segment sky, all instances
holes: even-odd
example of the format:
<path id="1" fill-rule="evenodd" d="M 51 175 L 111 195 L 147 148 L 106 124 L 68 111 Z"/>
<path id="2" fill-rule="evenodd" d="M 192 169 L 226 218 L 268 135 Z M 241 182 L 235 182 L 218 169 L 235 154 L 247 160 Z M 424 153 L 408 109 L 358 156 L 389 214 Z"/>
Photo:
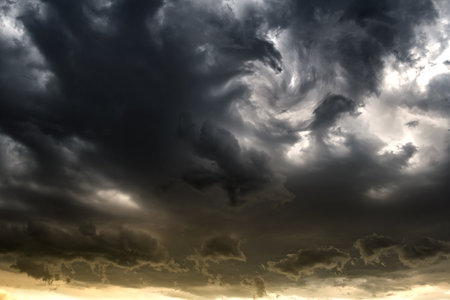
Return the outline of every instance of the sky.
<path id="1" fill-rule="evenodd" d="M 0 5 L 0 300 L 55 299 L 380 299 L 450 299 L 450 1 L 443 0 L 89 0 L 3 0 Z"/>

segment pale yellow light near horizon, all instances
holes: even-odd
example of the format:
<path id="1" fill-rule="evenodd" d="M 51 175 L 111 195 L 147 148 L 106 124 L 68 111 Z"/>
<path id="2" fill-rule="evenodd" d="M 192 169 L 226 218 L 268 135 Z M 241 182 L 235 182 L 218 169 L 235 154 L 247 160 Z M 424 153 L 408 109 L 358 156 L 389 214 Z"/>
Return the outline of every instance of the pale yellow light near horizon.
<path id="1" fill-rule="evenodd" d="M 19 288 L 8 288 L 0 289 L 0 300 L 79 300 L 92 299 L 101 300 L 128 299 L 139 300 L 144 299 L 167 300 L 183 300 L 200 299 L 193 295 L 188 298 L 174 297 L 162 295 L 153 292 L 149 292 L 148 289 L 134 289 L 113 287 L 99 289 L 91 288 L 85 288 L 78 291 L 79 296 L 74 296 L 66 295 L 57 291 L 47 291 Z M 412 288 L 411 290 L 391 293 L 390 296 L 365 298 L 363 299 L 382 300 L 425 300 L 450 299 L 450 290 L 441 289 L 442 287 L 425 285 Z M 275 293 L 269 293 L 267 296 L 259 299 L 296 300 L 303 300 L 326 299 L 333 300 L 356 299 L 362 299 L 359 297 L 345 296 L 335 297 L 301 297 L 294 295 L 282 295 Z M 220 296 L 213 299 L 216 300 L 252 300 L 255 298 L 248 298 Z"/>
<path id="2" fill-rule="evenodd" d="M 179 289 L 162 287 L 129 288 L 104 284 L 100 285 L 90 285 L 86 283 L 68 283 L 59 282 L 49 285 L 39 280 L 33 279 L 22 273 L 4 271 L 0 270 L 0 300 L 83 300 L 87 299 L 104 300 L 128 299 L 139 300 L 149 299 L 162 300 L 189 300 L 193 299 L 200 300 L 206 299 L 225 300 L 253 300 L 253 298 L 245 297 L 230 297 L 219 295 L 225 292 L 224 287 L 217 287 L 217 293 L 214 297 L 214 286 L 208 285 L 198 289 L 194 294 Z M 423 300 L 450 299 L 450 284 L 432 285 L 416 285 L 402 291 L 392 291 L 386 294 L 373 295 L 354 286 L 337 286 L 328 284 L 317 289 L 305 287 L 290 288 L 274 287 L 269 287 L 266 297 L 258 299 L 299 300 L 328 299 L 333 300 L 356 299 L 407 300 Z M 275 292 L 270 290 L 274 288 L 280 291 Z M 320 293 L 320 298 L 315 294 Z"/>

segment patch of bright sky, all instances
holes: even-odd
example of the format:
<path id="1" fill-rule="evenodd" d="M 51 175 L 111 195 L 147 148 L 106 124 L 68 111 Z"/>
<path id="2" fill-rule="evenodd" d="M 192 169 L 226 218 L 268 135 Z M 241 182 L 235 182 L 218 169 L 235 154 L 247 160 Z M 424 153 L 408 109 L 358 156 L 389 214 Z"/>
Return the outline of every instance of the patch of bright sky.
<path id="1" fill-rule="evenodd" d="M 98 200 L 104 204 L 107 204 L 120 207 L 132 209 L 138 209 L 139 207 L 137 203 L 133 200 L 131 196 L 120 191 L 115 189 L 111 189 L 109 190 L 101 190 L 97 192 Z"/>

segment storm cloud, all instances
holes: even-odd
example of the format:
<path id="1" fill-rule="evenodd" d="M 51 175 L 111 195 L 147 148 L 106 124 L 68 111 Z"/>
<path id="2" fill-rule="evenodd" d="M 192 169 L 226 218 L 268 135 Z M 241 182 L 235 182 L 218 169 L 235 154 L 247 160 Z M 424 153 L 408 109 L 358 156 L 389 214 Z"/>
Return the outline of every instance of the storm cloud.
<path id="1" fill-rule="evenodd" d="M 278 261 L 269 261 L 267 264 L 269 272 L 270 271 L 282 274 L 292 279 L 298 279 L 300 276 L 312 274 L 316 269 L 337 270 L 341 270 L 350 260 L 350 255 L 340 250 L 333 247 L 327 247 L 329 248 L 303 249 L 294 254 L 289 254 L 284 258 Z"/>
<path id="2" fill-rule="evenodd" d="M 184 294 L 180 298 L 257 297 L 283 297 L 285 290 L 306 297 L 332 297 L 325 293 L 341 285 L 356 293 L 341 297 L 381 297 L 429 283 L 437 288 L 448 281 L 449 235 L 450 162 L 449 107 L 450 89 L 448 3 L 442 0 L 394 1 L 318 0 L 167 1 L 86 0 L 74 1 L 8 0 L 0 5 L 0 270 L 68 287 L 92 283 L 139 288 L 154 287 Z M 377 295 L 374 286 L 384 286 Z"/>
<path id="3" fill-rule="evenodd" d="M 372 235 L 361 238 L 356 241 L 354 247 L 358 249 L 364 261 L 367 263 L 373 262 L 380 263 L 380 256 L 389 254 L 389 252 L 397 254 L 400 261 L 403 265 L 413 268 L 419 266 L 427 265 L 435 263 L 440 259 L 445 259 L 449 257 L 450 249 L 450 244 L 446 241 L 437 240 L 429 237 L 417 238 L 408 241 L 398 242 L 389 237 L 381 236 L 373 233 Z"/>

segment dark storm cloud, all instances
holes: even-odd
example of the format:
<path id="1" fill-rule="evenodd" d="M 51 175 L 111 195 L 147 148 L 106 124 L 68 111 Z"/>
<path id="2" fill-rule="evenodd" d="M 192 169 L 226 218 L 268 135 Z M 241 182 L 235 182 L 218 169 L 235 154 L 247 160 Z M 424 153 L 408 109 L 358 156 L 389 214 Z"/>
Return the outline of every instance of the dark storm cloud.
<path id="1" fill-rule="evenodd" d="M 194 256 L 196 259 L 218 263 L 222 261 L 234 260 L 246 262 L 246 258 L 245 254 L 241 251 L 241 241 L 238 239 L 229 235 L 224 235 L 222 236 L 213 237 L 207 240 L 202 244 L 201 248 L 196 250 L 196 254 Z"/>
<path id="2" fill-rule="evenodd" d="M 321 59 L 321 63 L 306 63 L 315 78 L 314 83 L 322 81 L 334 81 L 337 75 L 345 76 L 344 88 L 352 98 L 360 95 L 379 91 L 380 75 L 384 65 L 383 58 L 388 55 L 394 55 L 398 60 L 406 62 L 411 60 L 409 49 L 423 42 L 416 36 L 415 29 L 421 24 L 431 22 L 437 17 L 437 13 L 432 2 L 428 0 L 416 1 L 412 4 L 407 1 L 366 1 L 362 3 L 358 1 L 291 1 L 288 12 L 283 25 L 287 27 L 294 40 L 292 46 L 296 46 L 300 59 L 307 62 L 309 57 L 317 55 Z M 274 12 L 275 6 L 279 3 L 273 2 Z"/>
<path id="3" fill-rule="evenodd" d="M 238 83 L 216 97 L 213 93 L 242 75 L 252 72 L 251 62 L 260 61 L 277 71 L 280 71 L 281 55 L 260 29 L 265 23 L 263 15 L 250 8 L 240 22 L 226 7 L 211 3 L 211 10 L 191 3 L 164 3 L 160 1 L 113 2 L 110 6 L 88 1 L 66 2 L 48 1 L 40 6 L 14 4 L 22 11 L 16 21 L 23 23 L 26 38 L 10 46 L 3 40 L 1 102 L 0 127 L 6 136 L 22 146 L 28 151 L 35 165 L 26 178 L 18 178 L 23 183 L 61 189 L 60 199 L 70 206 L 81 206 L 70 194 L 90 194 L 92 190 L 80 189 L 80 182 L 87 180 L 101 186 L 106 179 L 126 189 L 139 190 L 144 193 L 176 177 L 190 163 L 189 150 L 177 139 L 176 130 L 179 116 L 188 111 L 201 122 L 213 118 L 225 123 L 232 121 L 231 106 L 233 102 L 245 96 L 248 88 Z M 230 168 L 219 154 L 217 162 L 222 169 L 218 183 L 226 189 L 232 202 L 236 202 L 237 195 L 262 186 L 272 174 L 264 155 L 256 150 L 250 150 L 241 158 L 234 157 Z M 50 74 L 48 80 L 40 90 L 22 89 L 22 77 L 36 67 Z M 203 126 L 198 148 L 200 156 L 212 157 L 204 148 L 214 130 L 208 122 Z M 29 60 L 25 50 L 32 45 L 42 57 L 38 65 L 31 61 L 20 69 L 12 61 Z M 229 142 L 228 136 L 223 134 L 216 137 L 217 147 Z M 238 160 L 245 161 L 246 166 L 239 170 Z M 72 161 L 66 156 L 67 151 L 77 160 Z M 5 183 L 4 190 L 12 189 L 11 184 Z M 72 140 L 79 141 L 79 146 L 70 144 Z M 29 203 L 24 193 L 20 200 Z M 47 203 L 41 203 L 42 210 L 46 211 Z M 148 180 L 154 183 L 148 189 Z M 190 12 L 198 16 L 193 20 Z"/>
<path id="4" fill-rule="evenodd" d="M 46 261 L 50 264 L 60 261 L 69 263 L 81 259 L 87 262 L 106 264 L 114 264 L 120 267 L 133 267 L 144 264 L 148 264 L 174 272 L 181 270 L 170 258 L 165 247 L 147 232 L 125 228 L 119 228 L 115 230 L 102 230 L 98 232 L 92 223 L 83 223 L 78 229 L 69 227 L 62 228 L 39 222 L 31 222 L 22 226 L 7 224 L 1 224 L 0 252 L 17 255 L 17 262 L 13 267 L 25 272 L 37 274 L 40 269 L 42 274 L 47 274 L 45 265 L 40 261 Z M 47 280 L 51 277 L 42 275 L 30 275 Z"/>
<path id="5" fill-rule="evenodd" d="M 314 116 L 314 119 L 310 127 L 314 130 L 322 130 L 327 128 L 333 125 L 338 119 L 342 115 L 346 113 L 350 114 L 354 114 L 356 110 L 356 105 L 354 101 L 343 96 L 339 95 L 330 94 L 325 97 L 316 108 L 313 112 Z"/>
<path id="6" fill-rule="evenodd" d="M 411 267 L 415 267 L 427 264 L 431 264 L 436 262 L 442 258 L 449 258 L 450 252 L 450 243 L 446 241 L 443 241 L 430 238 L 422 238 L 407 242 L 396 248 L 396 251 L 401 262 L 405 265 Z"/>
<path id="7" fill-rule="evenodd" d="M 269 184 L 275 180 L 274 175 L 270 169 L 268 156 L 264 153 L 252 149 L 248 150 L 241 148 L 236 138 L 228 131 L 215 125 L 212 122 L 208 121 L 201 126 L 199 137 L 191 141 L 195 150 L 199 157 L 210 160 L 212 163 L 210 167 L 203 167 L 188 173 L 184 176 L 185 181 L 198 188 L 202 188 L 213 184 L 220 183 L 228 193 L 229 198 L 232 204 L 237 204 L 239 199 L 239 195 L 244 195 L 249 192 L 260 189 Z"/>
<path id="8" fill-rule="evenodd" d="M 247 258 L 241 249 L 241 240 L 236 237 L 229 235 L 221 235 L 208 238 L 202 244 L 200 248 L 194 249 L 194 253 L 186 257 L 187 260 L 194 263 L 194 269 L 198 271 L 209 279 L 207 283 L 223 285 L 224 283 L 222 271 L 213 271 L 210 263 L 219 264 L 227 262 L 238 261 L 242 263 L 246 263 Z"/>
<path id="9" fill-rule="evenodd" d="M 383 66 L 382 56 L 389 54 L 395 54 L 399 60 L 410 61 L 409 50 L 416 43 L 421 41 L 416 40 L 414 29 L 421 22 L 430 22 L 437 16 L 432 1 L 417 1 L 412 4 L 407 1 L 370 1 L 363 3 L 356 1 L 352 1 L 345 11 L 342 20 L 353 22 L 361 32 L 361 36 L 344 35 L 338 43 L 339 47 L 338 51 L 341 58 L 340 64 L 347 72 L 352 81 L 352 86 L 358 87 L 359 86 L 364 90 L 373 91 L 377 91 L 379 79 L 379 74 Z"/>
<path id="10" fill-rule="evenodd" d="M 11 266 L 11 268 L 16 269 L 21 272 L 23 272 L 32 277 L 38 279 L 51 283 L 53 279 L 58 279 L 58 276 L 51 274 L 47 266 L 43 263 L 39 263 L 32 259 L 24 257 L 25 258 L 19 258 L 14 265 Z"/>
<path id="11" fill-rule="evenodd" d="M 373 234 L 372 235 L 361 238 L 356 241 L 354 247 L 358 249 L 363 260 L 367 263 L 371 262 L 380 263 L 380 257 L 392 253 L 396 253 L 401 263 L 408 267 L 414 268 L 425 265 L 430 265 L 442 259 L 449 258 L 450 252 L 450 243 L 446 241 L 437 240 L 429 237 L 412 239 L 407 240 L 402 242 L 398 242 L 389 237 Z"/>
<path id="12" fill-rule="evenodd" d="M 398 245 L 398 242 L 389 237 L 382 236 L 374 233 L 374 234 L 356 240 L 354 247 L 358 249 L 365 263 L 369 263 L 373 262 L 380 263 L 380 256 L 386 254 L 396 246 Z"/>
<path id="13" fill-rule="evenodd" d="M 190 3 L 137 2 L 133 4 L 119 1 L 100 8 L 90 1 L 67 2 L 47 1 L 42 17 L 35 6 L 25 7 L 18 21 L 23 22 L 28 45 L 33 45 L 42 56 L 39 68 L 51 74 L 43 89 L 32 92 L 20 88 L 19 76 L 8 77 L 9 83 L 2 85 L 1 126 L 3 133 L 29 151 L 35 167 L 26 178 L 19 178 L 23 185 L 36 184 L 44 189 L 59 188 L 61 192 L 58 198 L 76 209 L 85 209 L 72 194 L 94 194 L 92 189 L 80 188 L 80 181 L 95 182 L 100 187 L 105 179 L 120 187 L 145 193 L 181 173 L 185 173 L 185 180 L 198 188 L 217 183 L 226 190 L 232 203 L 236 203 L 240 195 L 259 189 L 274 180 L 268 157 L 256 149 L 241 149 L 236 138 L 224 133 L 231 123 L 240 124 L 233 113 L 232 103 L 248 96 L 249 88 L 235 81 L 240 76 L 254 72 L 250 62 L 260 61 L 277 71 L 282 63 L 282 56 L 267 36 L 269 30 L 283 28 L 296 37 L 296 51 L 316 51 L 330 62 L 336 62 L 347 71 L 352 86 L 374 91 L 382 57 L 402 46 L 398 53 L 406 52 L 416 42 L 413 33 L 415 25 L 432 20 L 435 13 L 430 2 L 422 1 L 408 6 L 403 1 L 360 4 L 354 1 L 282 4 L 277 14 L 250 6 L 238 21 L 231 11 L 217 4 L 210 4 L 210 10 Z M 187 110 L 202 126 L 194 147 L 195 154 L 216 163 L 218 168 L 200 168 L 191 172 L 182 172 L 192 165 L 188 148 L 176 138 L 179 117 Z M 354 111 L 354 103 L 344 96 L 330 95 L 317 108 L 313 125 L 317 127 L 333 124 L 341 113 Z M 336 35 L 330 35 L 330 46 L 324 41 L 311 42 L 311 36 L 321 36 L 314 31 L 331 25 L 339 29 Z M 18 69 L 9 63 L 24 50 L 20 43 L 4 56 L 4 74 Z M 337 12 L 340 17 L 334 20 L 335 24 L 324 24 L 313 14 L 320 10 L 326 13 Z M 2 187 L 5 198 L 18 194 L 9 182 Z M 23 193 L 20 200 L 29 205 L 31 193 Z M 44 201 L 40 210 L 55 215 Z M 78 159 L 74 163 L 65 154 L 68 149 Z M 226 83 L 232 88 L 223 93 L 217 93 Z M 191 21 L 186 11 L 193 11 L 198 17 Z M 230 155 L 218 148 L 229 144 Z M 204 121 L 209 119 L 218 120 L 218 126 Z M 355 36 L 344 32 L 356 27 Z M 71 144 L 72 139 L 79 141 L 79 146 Z"/>
<path id="14" fill-rule="evenodd" d="M 394 149 L 369 131 L 378 116 L 365 116 L 357 110 L 380 95 L 383 70 L 387 63 L 413 65 L 426 48 L 421 26 L 432 23 L 438 15 L 431 1 L 351 1 L 175 1 L 67 1 L 51 0 L 2 4 L 2 11 L 20 30 L 0 33 L 0 218 L 8 222 L 0 226 L 0 251 L 14 256 L 13 268 L 49 282 L 59 274 L 94 272 L 81 278 L 105 279 L 104 270 L 93 271 L 95 263 L 124 271 L 140 269 L 126 280 L 139 282 L 141 274 L 152 284 L 164 276 L 156 269 L 188 275 L 166 282 L 189 286 L 194 275 L 212 283 L 252 286 L 256 297 L 264 297 L 274 284 L 254 274 L 265 262 L 265 270 L 295 279 L 305 276 L 351 269 L 350 258 L 352 243 L 360 253 L 358 277 L 370 273 L 387 259 L 395 259 L 399 270 L 419 268 L 449 258 L 449 243 L 441 240 L 448 236 L 449 161 L 436 159 L 423 174 L 413 168 L 429 145 L 402 141 Z M 414 95 L 404 103 L 410 112 L 448 117 L 449 75 L 440 75 L 431 80 L 424 95 Z M 417 132 L 428 125 L 426 120 L 409 118 L 400 122 L 402 129 Z M 414 241 L 398 239 L 403 233 L 420 231 L 435 237 Z M 288 150 L 300 141 L 312 148 L 287 157 Z M 194 268 L 188 271 L 173 261 L 185 257 Z M 343 128 L 349 119 L 368 128 Z M 379 122 L 385 122 L 384 116 L 397 111 L 387 109 L 379 114 Z M 338 247 L 309 248 L 323 241 Z M 382 228 L 384 233 L 357 238 Z M 288 250 L 301 248 L 298 252 L 282 257 Z M 142 223 L 153 233 L 135 228 Z M 237 236 L 216 234 L 222 232 L 234 232 Z M 114 282 L 124 282 L 122 272 Z M 303 245 L 291 246 L 300 239 Z"/>
<path id="15" fill-rule="evenodd" d="M 317 269 L 334 270 L 341 270 L 350 260 L 350 255 L 347 253 L 333 247 L 326 248 L 302 249 L 294 254 L 289 254 L 284 258 L 278 261 L 268 261 L 267 266 L 268 270 L 277 273 L 287 276 L 287 277 L 295 280 L 304 275 L 312 275 Z"/>

